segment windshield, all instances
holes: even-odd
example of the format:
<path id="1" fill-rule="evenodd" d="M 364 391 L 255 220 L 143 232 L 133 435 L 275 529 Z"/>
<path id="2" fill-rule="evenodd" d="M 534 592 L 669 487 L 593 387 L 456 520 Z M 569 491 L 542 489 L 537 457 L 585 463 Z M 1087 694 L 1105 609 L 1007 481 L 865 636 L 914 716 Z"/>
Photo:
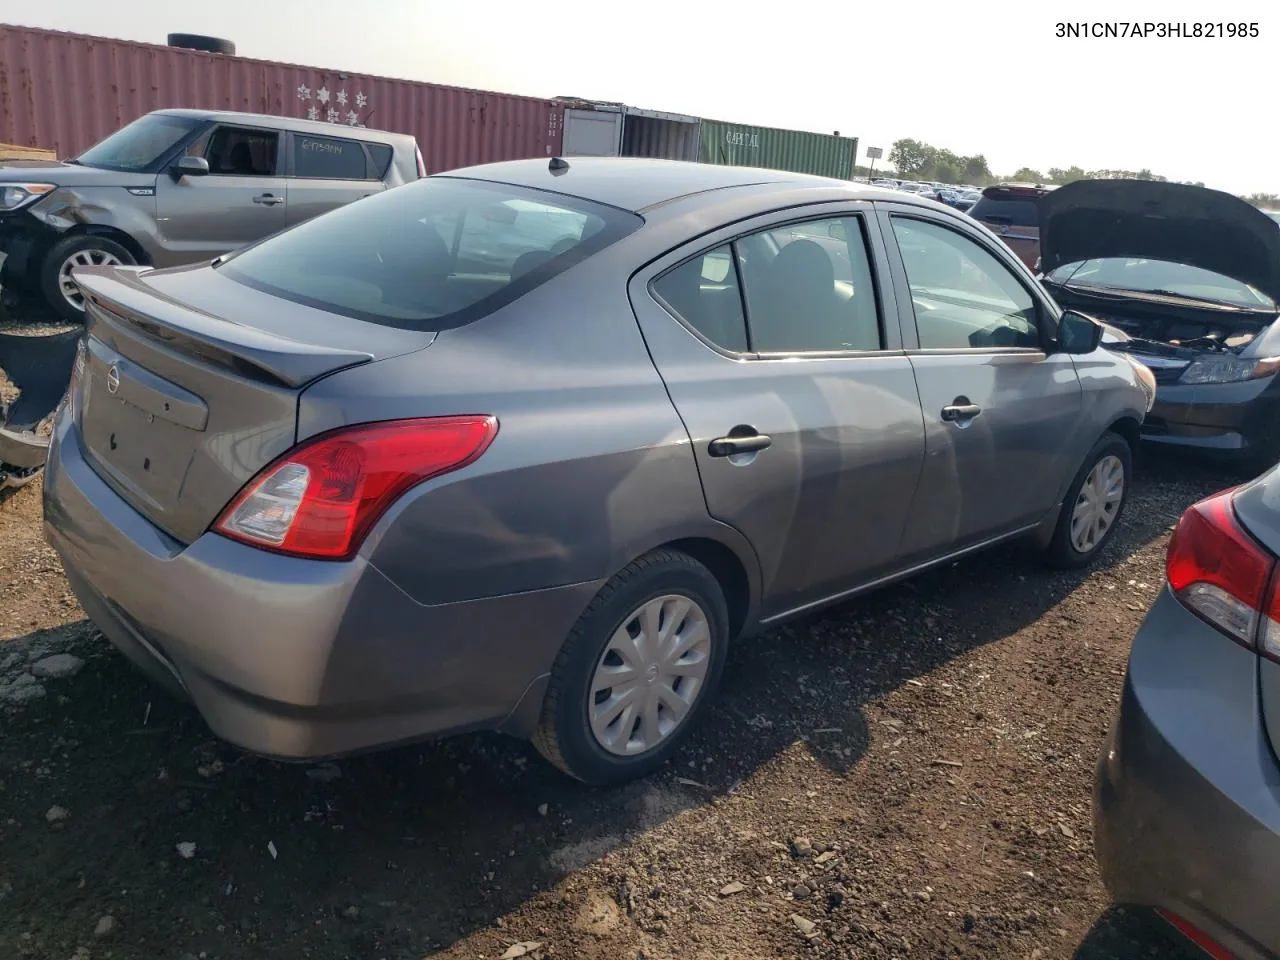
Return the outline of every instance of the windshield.
<path id="1" fill-rule="evenodd" d="M 639 227 L 643 221 L 635 214 L 572 197 L 500 184 L 439 176 L 428 178 L 354 202 L 272 237 L 229 258 L 219 269 L 232 279 L 283 298 L 361 320 L 407 329 L 435 331 L 472 321 L 513 300 Z"/>
<path id="2" fill-rule="evenodd" d="M 1168 294 L 1191 299 L 1220 303 L 1249 309 L 1274 308 L 1273 300 L 1251 286 L 1199 267 L 1154 260 L 1119 258 L 1106 258 L 1065 265 L 1054 270 L 1046 277 L 1049 281 L 1066 286 L 1088 286 L 1144 293 Z"/>
<path id="3" fill-rule="evenodd" d="M 76 162 L 82 165 L 124 172 L 151 172 L 153 166 L 195 129 L 200 122 L 191 118 L 150 113 L 134 121 L 112 134 L 77 157 Z"/>

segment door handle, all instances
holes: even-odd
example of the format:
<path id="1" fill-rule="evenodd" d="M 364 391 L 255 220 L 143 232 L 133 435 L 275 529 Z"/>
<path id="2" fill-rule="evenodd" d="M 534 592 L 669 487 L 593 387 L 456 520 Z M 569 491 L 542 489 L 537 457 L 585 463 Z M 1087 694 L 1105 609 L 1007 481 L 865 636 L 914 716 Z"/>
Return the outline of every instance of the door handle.
<path id="1" fill-rule="evenodd" d="M 956 403 L 944 407 L 941 412 L 942 420 L 950 422 L 966 422 L 981 414 L 981 406 L 971 403 Z"/>
<path id="2" fill-rule="evenodd" d="M 285 198 L 276 196 L 269 193 L 264 193 L 253 198 L 254 203 L 270 206 L 284 202 Z"/>
<path id="3" fill-rule="evenodd" d="M 713 457 L 725 457 L 762 450 L 771 446 L 772 440 L 767 435 L 756 434 L 744 436 L 728 436 L 715 439 L 711 441 L 708 447 L 708 454 Z"/>

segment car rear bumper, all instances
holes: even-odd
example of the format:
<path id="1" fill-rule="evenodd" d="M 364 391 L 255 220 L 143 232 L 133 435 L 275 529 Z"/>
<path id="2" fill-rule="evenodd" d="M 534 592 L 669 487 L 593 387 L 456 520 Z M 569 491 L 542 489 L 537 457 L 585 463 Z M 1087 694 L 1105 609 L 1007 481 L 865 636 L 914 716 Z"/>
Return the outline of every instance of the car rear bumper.
<path id="1" fill-rule="evenodd" d="M 1242 458 L 1280 453 L 1280 378 L 1273 377 L 1233 384 L 1180 385 L 1161 385 L 1158 389 L 1156 402 L 1142 425 L 1142 438 L 1155 444 L 1196 450 L 1226 458 Z"/>
<path id="2" fill-rule="evenodd" d="M 540 709 L 546 678 L 559 646 L 600 585 L 587 583 L 458 603 L 425 606 L 415 602 L 364 558 L 345 563 L 300 560 L 271 554 L 208 533 L 185 547 L 150 524 L 100 479 L 81 454 L 76 428 L 64 414 L 57 421 L 45 477 L 45 529 L 86 612 L 109 640 L 154 678 L 189 697 L 216 734 L 251 752 L 290 760 L 329 757 L 465 730 L 495 727 L 519 734 L 528 733 Z"/>
<path id="3" fill-rule="evenodd" d="M 1256 655 L 1232 642 L 1185 609 L 1166 589 L 1160 596 L 1134 640 L 1119 713 L 1098 762 L 1094 806 L 1096 856 L 1106 885 L 1118 902 L 1167 910 L 1203 931 L 1239 959 L 1280 956 L 1280 915 L 1273 910 L 1274 890 L 1280 875 L 1280 771 L 1265 734 L 1259 702 Z"/>

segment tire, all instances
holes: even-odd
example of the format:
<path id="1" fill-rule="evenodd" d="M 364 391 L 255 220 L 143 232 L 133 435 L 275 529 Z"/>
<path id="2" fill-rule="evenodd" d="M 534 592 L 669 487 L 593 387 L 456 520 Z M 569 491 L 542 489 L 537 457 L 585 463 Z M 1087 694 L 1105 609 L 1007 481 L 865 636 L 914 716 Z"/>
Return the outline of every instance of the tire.
<path id="1" fill-rule="evenodd" d="M 45 256 L 40 267 L 40 289 L 48 305 L 62 318 L 71 322 L 81 322 L 84 317 L 83 303 L 78 294 L 64 293 L 62 272 L 64 267 L 75 258 L 82 259 L 84 263 L 132 265 L 137 262 L 131 252 L 118 242 L 106 237 L 89 234 L 83 234 L 62 239 L 54 245 Z"/>
<path id="2" fill-rule="evenodd" d="M 1128 443 L 1118 434 L 1107 432 L 1098 441 L 1087 456 L 1067 491 L 1053 536 L 1046 550 L 1045 560 L 1052 566 L 1064 569 L 1072 569 L 1087 566 L 1103 550 L 1119 526 L 1129 494 L 1132 478 L 1132 452 Z M 1082 550 L 1073 536 L 1073 518 L 1087 481 L 1094 469 L 1109 458 L 1114 458 L 1122 468 L 1120 498 L 1105 530 Z"/>
<path id="3" fill-rule="evenodd" d="M 182 33 L 169 33 L 167 37 L 167 46 L 226 55 L 234 55 L 236 51 L 235 44 L 231 41 L 214 37 Z"/>
<path id="4" fill-rule="evenodd" d="M 715 693 L 723 671 L 729 640 L 729 618 L 724 594 L 716 578 L 701 563 L 678 551 L 658 550 L 633 561 L 603 587 L 570 632 L 552 668 L 550 683 L 533 743 L 542 755 L 566 774 L 591 785 L 609 786 L 646 776 L 667 761 L 680 746 Z M 692 678 L 661 673 L 662 668 L 650 666 L 655 675 L 645 683 L 645 672 L 636 672 L 635 708 L 626 707 L 605 732 L 613 735 L 613 749 L 606 746 L 593 730 L 591 708 L 599 706 L 604 717 L 609 713 L 606 703 L 620 703 L 622 684 L 599 692 L 605 701 L 597 702 L 590 690 L 598 669 L 625 669 L 626 663 L 609 649 L 616 634 L 629 626 L 638 627 L 641 613 L 651 602 L 667 617 L 673 609 L 679 613 L 678 598 L 692 603 L 674 629 L 687 633 L 687 642 L 702 634 L 700 623 L 705 623 L 707 641 L 684 655 L 693 665 L 705 663 L 705 671 L 696 687 L 685 686 Z M 670 723 L 677 715 L 665 704 L 682 691 L 691 698 L 687 710 L 667 733 L 652 737 L 648 735 L 664 718 Z M 663 700 L 649 715 L 642 705 Z"/>

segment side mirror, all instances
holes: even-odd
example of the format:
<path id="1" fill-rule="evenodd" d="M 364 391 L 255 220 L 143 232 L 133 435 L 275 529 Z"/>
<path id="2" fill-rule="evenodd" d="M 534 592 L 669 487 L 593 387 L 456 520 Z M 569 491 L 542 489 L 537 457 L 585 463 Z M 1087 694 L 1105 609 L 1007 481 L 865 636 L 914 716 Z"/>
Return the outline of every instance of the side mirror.
<path id="1" fill-rule="evenodd" d="M 193 156 L 183 156 L 171 167 L 170 172 L 175 181 L 185 176 L 207 176 L 210 172 L 209 162 L 204 158 Z"/>
<path id="2" fill-rule="evenodd" d="M 1073 310 L 1065 310 L 1061 316 L 1058 331 L 1058 340 L 1061 352 L 1078 355 L 1091 353 L 1098 348 L 1102 340 L 1104 328 L 1100 322 L 1091 317 Z"/>

